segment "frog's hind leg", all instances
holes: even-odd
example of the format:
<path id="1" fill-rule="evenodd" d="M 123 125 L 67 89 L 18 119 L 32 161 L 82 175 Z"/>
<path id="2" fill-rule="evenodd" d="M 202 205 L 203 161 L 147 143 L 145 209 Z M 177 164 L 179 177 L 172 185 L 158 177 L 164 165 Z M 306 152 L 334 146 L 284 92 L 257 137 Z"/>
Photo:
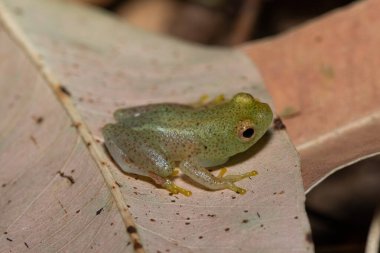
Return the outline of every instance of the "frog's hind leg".
<path id="1" fill-rule="evenodd" d="M 214 190 L 225 189 L 229 189 L 239 194 L 245 194 L 246 190 L 235 185 L 234 183 L 243 179 L 249 177 L 257 175 L 257 171 L 253 171 L 239 175 L 230 175 L 223 177 L 223 176 L 227 169 L 222 169 L 221 173 L 216 177 L 212 174 L 206 169 L 198 166 L 192 163 L 187 161 L 182 163 L 180 167 L 183 173 L 184 173 L 195 181 L 209 189 Z"/>
<path id="2" fill-rule="evenodd" d="M 164 178 L 152 172 L 150 172 L 149 175 L 158 185 L 160 185 L 166 189 L 171 193 L 174 194 L 178 194 L 180 193 L 186 196 L 191 196 L 192 194 L 192 192 L 187 190 L 183 188 L 178 186 L 168 178 Z"/>
<path id="3" fill-rule="evenodd" d="M 105 145 L 108 149 L 108 153 L 112 156 L 113 159 L 119 166 L 124 172 L 130 173 L 143 176 L 149 176 L 147 171 L 139 167 L 134 164 L 132 159 L 129 157 L 125 151 L 127 145 L 133 141 L 130 136 L 125 134 L 125 130 L 117 124 L 107 124 L 102 130 L 103 134 L 105 137 Z"/>
<path id="4" fill-rule="evenodd" d="M 146 138 L 146 136 L 132 129 L 123 127 L 123 125 L 117 124 L 107 124 L 102 130 L 105 137 L 105 143 L 110 153 L 115 161 L 123 171 L 152 178 L 158 185 L 160 185 L 174 194 L 180 193 L 186 196 L 190 196 L 191 192 L 175 185 L 169 178 L 173 175 L 175 164 L 168 161 L 158 144 L 150 143 Z"/>

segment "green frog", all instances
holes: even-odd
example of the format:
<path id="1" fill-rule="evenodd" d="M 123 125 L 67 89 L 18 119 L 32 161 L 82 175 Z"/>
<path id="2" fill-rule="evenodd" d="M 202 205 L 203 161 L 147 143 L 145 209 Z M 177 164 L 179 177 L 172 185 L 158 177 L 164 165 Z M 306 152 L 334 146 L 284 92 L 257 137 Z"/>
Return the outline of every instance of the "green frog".
<path id="1" fill-rule="evenodd" d="M 102 130 L 107 148 L 114 160 L 124 172 L 150 177 L 158 184 L 175 194 L 180 193 L 190 197 L 191 192 L 175 185 L 171 179 L 175 172 L 175 168 L 179 167 L 180 171 L 196 182 L 211 190 L 229 189 L 240 194 L 244 194 L 246 190 L 235 185 L 235 182 L 257 174 L 256 170 L 242 174 L 224 176 L 225 169 L 216 177 L 205 168 L 224 164 L 232 156 L 246 150 L 256 143 L 264 134 L 272 123 L 273 113 L 268 104 L 259 101 L 247 93 L 238 93 L 231 100 L 218 103 L 214 103 L 198 106 L 164 103 L 133 107 L 116 110 L 114 116 L 116 123 L 105 125 Z"/>

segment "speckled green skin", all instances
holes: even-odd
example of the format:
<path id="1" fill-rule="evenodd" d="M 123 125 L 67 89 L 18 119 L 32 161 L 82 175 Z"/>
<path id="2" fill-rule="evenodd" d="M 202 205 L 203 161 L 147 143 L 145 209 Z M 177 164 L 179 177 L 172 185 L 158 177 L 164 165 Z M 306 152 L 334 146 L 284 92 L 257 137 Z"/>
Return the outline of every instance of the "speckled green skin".
<path id="1" fill-rule="evenodd" d="M 254 99 L 251 95 L 244 93 L 239 93 L 231 100 L 221 104 L 196 107 L 174 104 L 157 104 L 116 110 L 114 114 L 117 124 L 107 124 L 102 130 L 108 150 L 120 167 L 127 172 L 153 177 L 157 183 L 162 183 L 166 180 L 160 181 L 156 176 L 167 179 L 172 173 L 177 164 L 181 171 L 199 183 L 210 189 L 233 188 L 233 182 L 240 180 L 240 176 L 228 176 L 224 178 L 216 178 L 204 168 L 222 164 L 232 156 L 246 150 L 259 140 L 271 124 L 273 115 L 269 106 Z M 254 127 L 254 134 L 252 138 L 245 139 L 238 130 L 245 124 Z"/>

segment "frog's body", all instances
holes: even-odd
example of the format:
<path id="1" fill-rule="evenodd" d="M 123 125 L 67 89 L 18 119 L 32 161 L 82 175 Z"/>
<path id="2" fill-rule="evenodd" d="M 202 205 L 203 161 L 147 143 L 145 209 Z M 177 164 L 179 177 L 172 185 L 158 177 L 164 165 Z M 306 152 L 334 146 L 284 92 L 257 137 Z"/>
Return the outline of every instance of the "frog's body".
<path id="1" fill-rule="evenodd" d="M 199 183 L 210 189 L 222 189 L 227 188 L 241 193 L 245 191 L 234 185 L 234 182 L 253 174 L 251 172 L 243 175 L 220 177 L 215 177 L 204 168 L 223 164 L 232 156 L 246 150 L 256 142 L 266 131 L 272 120 L 272 112 L 269 106 L 254 99 L 251 95 L 244 93 L 239 93 L 231 100 L 222 104 L 196 107 L 174 104 L 156 104 L 117 110 L 114 114 L 117 124 L 108 124 L 102 129 L 106 145 L 116 162 L 127 172 L 151 177 L 157 182 L 173 192 L 182 191 L 172 183 L 169 178 L 178 164 L 181 171 Z"/>

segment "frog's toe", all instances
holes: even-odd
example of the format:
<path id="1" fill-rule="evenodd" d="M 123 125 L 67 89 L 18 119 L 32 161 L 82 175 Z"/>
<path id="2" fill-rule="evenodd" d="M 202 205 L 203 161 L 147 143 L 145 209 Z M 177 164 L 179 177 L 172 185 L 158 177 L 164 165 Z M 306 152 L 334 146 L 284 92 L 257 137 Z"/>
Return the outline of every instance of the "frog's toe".
<path id="1" fill-rule="evenodd" d="M 217 177 L 219 178 L 223 178 L 224 175 L 227 171 L 227 167 L 226 169 L 225 167 L 221 169 Z"/>
<path id="2" fill-rule="evenodd" d="M 227 187 L 229 189 L 241 195 L 245 194 L 246 192 L 247 191 L 243 188 L 239 187 L 232 183 L 229 183 Z"/>
<path id="3" fill-rule="evenodd" d="M 248 177 L 255 176 L 259 173 L 258 172 L 254 170 L 243 174 L 237 175 L 231 175 L 223 176 L 226 174 L 227 170 L 227 168 L 222 168 L 217 176 L 218 178 L 222 178 L 224 180 L 232 182 L 236 182 Z"/>
<path id="4" fill-rule="evenodd" d="M 187 197 L 192 195 L 192 192 L 180 187 L 176 185 L 171 181 L 168 178 L 165 183 L 164 182 L 163 187 L 169 191 L 170 192 L 174 194 L 176 194 L 180 193 Z"/>
<path id="5" fill-rule="evenodd" d="M 174 169 L 171 175 L 171 177 L 176 177 L 179 173 L 179 169 L 175 168 L 177 169 Z"/>
<path id="6" fill-rule="evenodd" d="M 226 172 L 227 171 L 222 172 L 222 170 L 218 176 L 218 177 L 223 178 L 225 180 L 232 182 L 236 182 L 246 178 L 248 178 L 252 176 L 255 176 L 259 173 L 258 172 L 254 170 L 243 174 L 237 175 L 228 175 L 223 177 L 223 176 Z M 222 174 L 222 176 L 219 175 Z"/>
<path id="7" fill-rule="evenodd" d="M 197 107 L 208 105 L 215 105 L 222 104 L 226 100 L 224 95 L 222 94 L 221 94 L 217 96 L 209 102 L 209 95 L 205 94 L 201 96 L 198 101 L 195 105 Z"/>
<path id="8" fill-rule="evenodd" d="M 226 188 L 231 190 L 237 193 L 242 195 L 246 193 L 246 190 L 235 185 L 234 182 L 236 182 L 248 177 L 255 176 L 258 174 L 257 171 L 254 170 L 243 174 L 237 175 L 229 175 L 225 176 L 223 175 L 227 172 L 227 168 L 222 168 L 217 177 L 226 182 L 227 182 L 227 186 Z"/>
<path id="9" fill-rule="evenodd" d="M 209 96 L 206 94 L 205 94 L 201 96 L 196 104 L 198 106 L 202 106 L 206 104 L 207 104 L 208 99 L 209 101 Z"/>
<path id="10" fill-rule="evenodd" d="M 221 94 L 217 96 L 211 101 L 211 104 L 217 105 L 222 103 L 225 102 L 226 99 L 225 98 L 224 94 Z"/>

